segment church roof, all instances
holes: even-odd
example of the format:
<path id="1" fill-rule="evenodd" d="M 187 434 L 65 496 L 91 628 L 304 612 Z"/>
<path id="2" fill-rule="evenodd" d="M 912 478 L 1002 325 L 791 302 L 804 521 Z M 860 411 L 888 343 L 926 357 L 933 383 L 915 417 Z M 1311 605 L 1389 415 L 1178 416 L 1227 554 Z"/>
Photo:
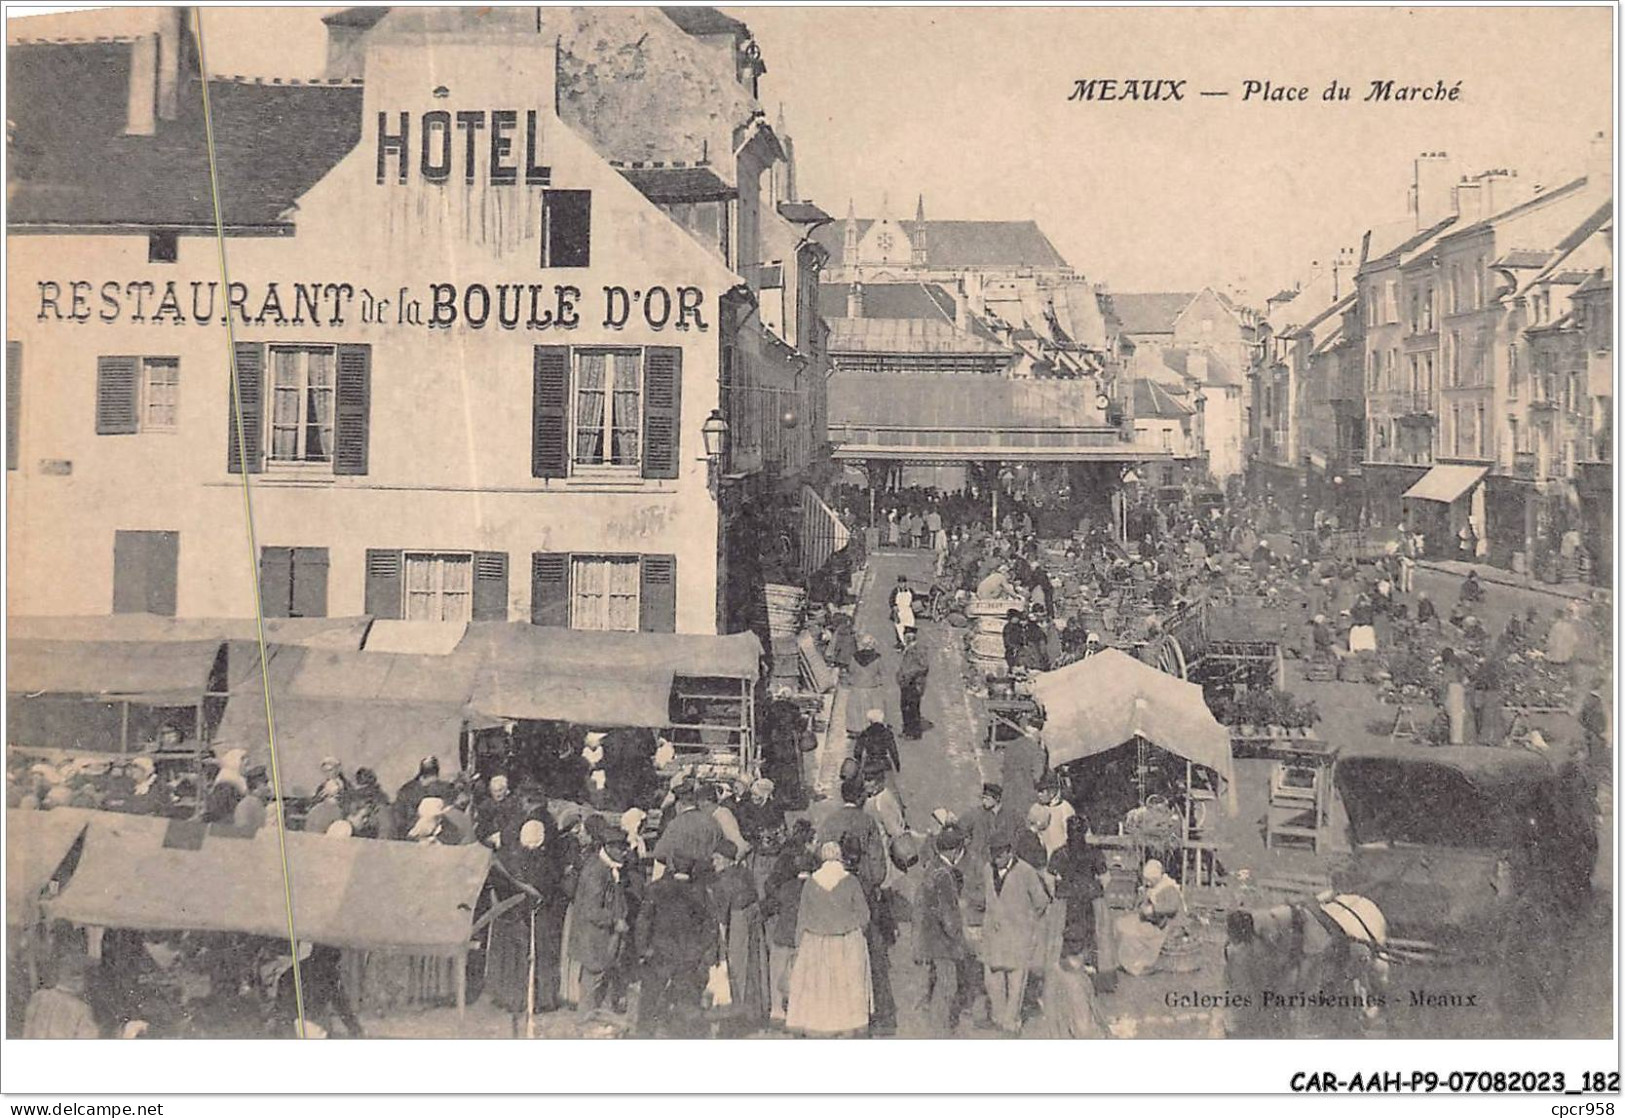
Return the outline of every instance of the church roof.
<path id="1" fill-rule="evenodd" d="M 986 355 L 1009 355 L 1010 350 L 972 334 L 956 329 L 953 322 L 915 318 L 899 319 L 834 317 L 827 320 L 831 331 L 828 347 L 830 353 L 922 354 L 932 353 Z"/>
<path id="2" fill-rule="evenodd" d="M 925 240 L 926 266 L 941 269 L 1013 268 L 1062 269 L 1070 267 L 1035 221 L 1005 221 L 903 220 L 896 223 L 917 247 L 922 232 Z M 837 221 L 814 234 L 818 241 L 831 255 L 831 268 L 854 263 L 844 259 L 846 221 Z M 855 219 L 860 240 L 873 223 L 873 219 Z"/>

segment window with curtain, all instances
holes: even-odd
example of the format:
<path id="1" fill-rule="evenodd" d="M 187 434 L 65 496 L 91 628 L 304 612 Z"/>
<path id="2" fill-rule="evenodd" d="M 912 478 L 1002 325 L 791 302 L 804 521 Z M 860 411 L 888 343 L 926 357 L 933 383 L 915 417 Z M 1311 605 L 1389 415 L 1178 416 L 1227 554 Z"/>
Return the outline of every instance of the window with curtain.
<path id="1" fill-rule="evenodd" d="M 472 576 L 473 556 L 469 553 L 419 553 L 409 552 L 404 555 L 405 620 L 468 621 L 472 619 Z"/>
<path id="2" fill-rule="evenodd" d="M 574 420 L 574 463 L 580 466 L 605 466 L 636 467 L 640 464 L 642 411 L 640 350 L 595 351 L 587 350 L 576 354 Z"/>
<path id="3" fill-rule="evenodd" d="M 270 350 L 271 369 L 270 384 L 272 398 L 269 410 L 269 460 L 273 462 L 328 462 L 332 461 L 335 375 L 335 350 L 329 346 L 272 346 Z"/>
<path id="4" fill-rule="evenodd" d="M 638 556 L 574 556 L 572 560 L 570 628 L 586 630 L 635 632 L 639 630 L 640 563 Z"/>
<path id="5" fill-rule="evenodd" d="M 179 384 L 179 360 L 173 357 L 149 357 L 143 359 L 144 389 L 142 429 L 148 431 L 171 431 L 176 428 Z"/>

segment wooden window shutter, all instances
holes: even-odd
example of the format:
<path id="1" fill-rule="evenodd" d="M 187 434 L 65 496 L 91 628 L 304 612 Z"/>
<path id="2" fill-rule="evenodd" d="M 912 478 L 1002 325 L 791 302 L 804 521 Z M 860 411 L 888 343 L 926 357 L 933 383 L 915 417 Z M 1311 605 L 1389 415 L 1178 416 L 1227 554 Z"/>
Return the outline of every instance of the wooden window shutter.
<path id="1" fill-rule="evenodd" d="M 506 621 L 508 616 L 508 555 L 504 552 L 475 552 L 473 562 L 473 584 L 472 621 Z"/>
<path id="2" fill-rule="evenodd" d="M 137 357 L 109 356 L 98 358 L 96 396 L 96 434 L 101 435 L 130 434 L 139 431 L 139 380 L 140 362 Z"/>
<path id="3" fill-rule="evenodd" d="M 655 479 L 676 479 L 679 473 L 682 351 L 679 347 L 650 346 L 644 350 L 644 447 L 642 476 Z"/>
<path id="4" fill-rule="evenodd" d="M 363 344 L 337 346 L 336 359 L 335 406 L 335 444 L 333 472 L 337 475 L 364 475 L 368 473 L 371 346 Z"/>
<path id="5" fill-rule="evenodd" d="M 568 628 L 570 623 L 570 555 L 566 553 L 547 553 L 537 552 L 532 554 L 532 592 L 531 621 L 533 625 Z"/>
<path id="6" fill-rule="evenodd" d="M 163 616 L 176 615 L 179 531 L 115 531 L 114 591 L 113 613 L 146 613 Z"/>
<path id="7" fill-rule="evenodd" d="M 644 632 L 675 633 L 676 597 L 675 555 L 643 555 L 641 559 L 639 609 L 639 629 Z"/>
<path id="8" fill-rule="evenodd" d="M 258 343 L 237 343 L 234 352 L 235 398 L 228 397 L 227 421 L 228 425 L 228 471 L 235 473 L 243 472 L 245 460 L 248 473 L 257 473 L 263 470 L 264 385 L 265 375 L 265 345 Z M 238 442 L 238 409 L 241 413 L 242 447 Z"/>
<path id="9" fill-rule="evenodd" d="M 367 614 L 378 619 L 401 619 L 403 612 L 403 563 L 401 551 L 368 549 L 366 555 L 364 608 Z"/>
<path id="10" fill-rule="evenodd" d="M 284 618 L 292 616 L 291 610 L 294 580 L 294 552 L 290 547 L 261 547 L 259 574 L 260 604 L 263 616 L 271 618 Z"/>
<path id="11" fill-rule="evenodd" d="M 18 443 L 20 424 L 21 396 L 21 342 L 8 342 L 6 348 L 6 469 L 17 470 L 19 461 Z"/>
<path id="12" fill-rule="evenodd" d="M 569 441 L 568 437 L 571 348 L 564 346 L 535 346 L 533 362 L 533 425 L 532 468 L 533 476 L 548 478 L 568 476 Z"/>
<path id="13" fill-rule="evenodd" d="M 591 192 L 584 190 L 547 190 L 544 195 L 546 230 L 546 255 L 542 266 L 555 268 L 588 267 L 590 263 L 591 219 Z"/>
<path id="14" fill-rule="evenodd" d="M 290 617 L 327 617 L 329 556 L 327 548 L 297 548 L 292 551 L 292 584 Z"/>

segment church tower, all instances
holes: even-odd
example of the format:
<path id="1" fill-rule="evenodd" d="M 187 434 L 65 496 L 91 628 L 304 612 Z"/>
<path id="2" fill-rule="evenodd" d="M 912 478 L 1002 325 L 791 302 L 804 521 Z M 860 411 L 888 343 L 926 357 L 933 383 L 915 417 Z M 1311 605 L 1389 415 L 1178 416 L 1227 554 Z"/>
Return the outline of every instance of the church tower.
<path id="1" fill-rule="evenodd" d="M 857 267 L 858 261 L 859 235 L 854 203 L 849 197 L 849 205 L 848 214 L 844 222 L 843 235 L 842 265 L 847 268 Z"/>

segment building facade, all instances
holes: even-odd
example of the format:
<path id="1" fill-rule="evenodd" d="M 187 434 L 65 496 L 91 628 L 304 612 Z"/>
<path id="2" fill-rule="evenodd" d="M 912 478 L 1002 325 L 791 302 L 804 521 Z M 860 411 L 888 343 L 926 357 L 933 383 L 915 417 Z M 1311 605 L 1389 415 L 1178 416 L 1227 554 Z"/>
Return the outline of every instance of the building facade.
<path id="1" fill-rule="evenodd" d="M 804 466 L 822 422 L 822 399 L 746 412 L 729 395 L 735 384 L 806 393 L 823 387 L 800 347 L 820 340 L 804 268 L 816 272 L 816 255 L 790 254 L 791 309 L 779 307 L 774 335 L 740 263 L 763 257 L 757 173 L 729 169 L 716 198 L 734 255 L 704 243 L 628 171 L 590 128 L 560 118 L 555 106 L 601 105 L 560 56 L 568 37 L 516 9 L 474 13 L 419 9 L 390 12 L 339 52 L 364 78 L 306 85 L 208 80 L 227 251 L 216 251 L 196 63 L 179 26 L 113 44 L 14 43 L 8 53 L 42 103 L 14 105 L 16 145 L 36 155 L 11 190 L 8 381 L 11 613 L 52 615 L 145 612 L 195 617 L 251 617 L 258 601 L 268 616 L 348 616 L 450 621 L 511 619 L 578 628 L 708 633 L 737 626 L 726 607 L 725 539 L 715 475 Z M 705 423 L 724 412 L 740 463 L 707 460 Z M 173 64 L 174 101 L 146 107 L 148 57 Z M 668 24 L 652 33 L 682 61 L 688 32 Z M 79 96 L 75 130 L 56 128 L 53 107 Z M 92 190 L 63 191 L 90 161 L 98 168 Z M 769 136 L 747 157 L 766 167 L 780 151 Z M 128 136 L 125 117 L 154 119 L 147 136 Z M 772 354 L 739 359 L 759 337 Z M 756 113 L 734 127 L 765 130 Z M 733 362 L 771 371 L 730 374 Z"/>

